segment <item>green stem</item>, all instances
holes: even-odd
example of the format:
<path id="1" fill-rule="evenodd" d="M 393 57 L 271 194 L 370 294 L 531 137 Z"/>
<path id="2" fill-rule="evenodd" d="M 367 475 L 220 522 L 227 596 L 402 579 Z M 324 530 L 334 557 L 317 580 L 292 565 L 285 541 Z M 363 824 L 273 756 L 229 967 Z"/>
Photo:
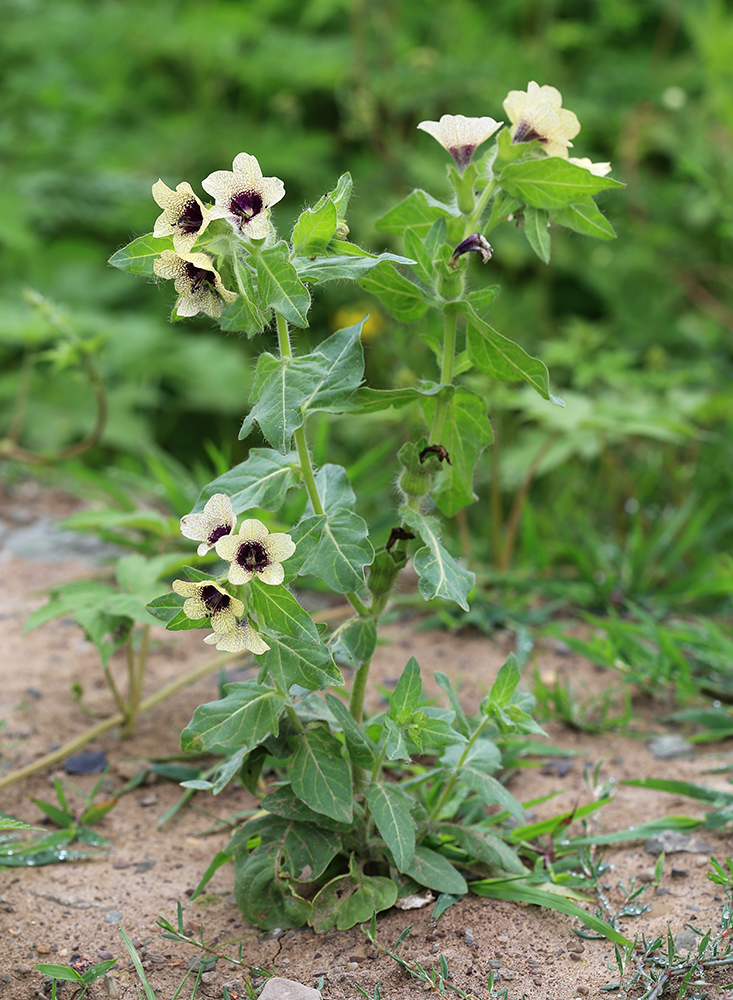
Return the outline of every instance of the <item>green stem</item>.
<path id="1" fill-rule="evenodd" d="M 457 318 L 456 312 L 445 313 L 444 324 L 444 331 L 443 354 L 441 373 L 441 385 L 452 385 L 454 369 Z M 436 405 L 436 409 L 429 438 L 429 443 L 439 444 L 443 432 L 448 406 L 448 401 L 440 397 Z"/>
<path id="2" fill-rule="evenodd" d="M 317 489 L 313 469 L 308 450 L 304 426 L 300 426 L 294 433 L 301 471 L 306 489 L 315 514 L 320 516 L 325 514 Z M 292 359 L 292 350 L 286 318 L 276 312 L 278 342 L 282 358 Z M 361 617 L 368 617 L 372 611 L 362 602 L 356 593 L 351 592 L 344 595 Z"/>
<path id="3" fill-rule="evenodd" d="M 438 800 L 430 813 L 428 822 L 433 823 L 440 815 L 445 805 L 449 800 L 452 794 L 459 777 L 458 772 L 465 762 L 474 744 L 479 736 L 488 725 L 490 720 L 485 717 L 479 724 L 477 728 L 471 736 L 465 747 L 454 772 L 446 783 Z"/>
<path id="4" fill-rule="evenodd" d="M 350 713 L 357 723 L 361 724 L 363 717 L 363 712 L 367 681 L 371 662 L 371 658 L 362 663 L 358 669 L 355 676 L 350 699 L 349 708 Z"/>
<path id="5" fill-rule="evenodd" d="M 497 181 L 493 178 L 482 193 L 473 211 L 467 219 L 464 234 L 464 239 L 474 232 L 484 210 L 487 204 L 497 187 Z"/>

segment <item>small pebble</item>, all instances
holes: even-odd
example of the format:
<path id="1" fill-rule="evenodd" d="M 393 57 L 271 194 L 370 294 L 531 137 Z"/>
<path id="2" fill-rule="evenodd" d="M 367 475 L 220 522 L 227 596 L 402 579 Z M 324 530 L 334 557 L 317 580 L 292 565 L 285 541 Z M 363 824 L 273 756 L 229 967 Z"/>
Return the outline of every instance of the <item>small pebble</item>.
<path id="1" fill-rule="evenodd" d="M 34 971 L 33 966 L 23 963 L 16 966 L 14 970 L 16 972 L 20 975 L 25 976 L 30 974 Z"/>
<path id="2" fill-rule="evenodd" d="M 119 994 L 117 985 L 113 977 L 108 973 L 106 973 L 103 978 L 103 983 L 105 991 L 110 999 L 111 1000 L 118 1000 Z"/>
<path id="3" fill-rule="evenodd" d="M 687 878 L 689 874 L 688 870 L 680 868 L 673 867 L 670 873 L 671 877 L 676 879 Z"/>
<path id="4" fill-rule="evenodd" d="M 505 970 L 502 974 L 503 979 L 507 981 L 512 981 L 515 977 L 515 972 L 510 970 Z"/>
<path id="5" fill-rule="evenodd" d="M 115 957 L 111 952 L 105 949 L 99 949 L 97 952 L 97 956 L 100 960 L 105 961 L 111 960 Z"/>
<path id="6" fill-rule="evenodd" d="M 533 984 L 537 986 L 543 986 L 543 982 L 541 978 L 536 978 L 532 980 Z"/>
<path id="7" fill-rule="evenodd" d="M 500 943 L 505 944 L 509 942 L 509 937 L 506 935 L 499 935 L 496 940 Z"/>
<path id="8" fill-rule="evenodd" d="M 431 954 L 435 954 L 439 952 L 440 948 L 439 943 L 435 943 L 430 946 L 429 953 Z"/>
<path id="9" fill-rule="evenodd" d="M 157 805 L 158 801 L 158 797 L 155 793 L 150 795 L 147 795 L 137 800 L 139 806 L 146 808 L 151 807 Z"/>
<path id="10" fill-rule="evenodd" d="M 66 774 L 75 775 L 83 775 L 102 772 L 106 768 L 108 763 L 105 751 L 89 751 L 67 758 L 64 763 L 64 770 Z"/>
<path id="11" fill-rule="evenodd" d="M 46 955 L 50 954 L 50 948 L 46 945 L 38 945 L 36 948 L 37 953 L 40 955 Z"/>
<path id="12" fill-rule="evenodd" d="M 346 971 L 349 972 L 353 972 L 357 970 L 358 970 L 358 963 L 354 962 L 348 962 L 346 966 Z"/>
<path id="13" fill-rule="evenodd" d="M 500 960 L 490 960 L 488 964 L 491 969 L 497 970 L 501 968 L 502 964 Z"/>
<path id="14" fill-rule="evenodd" d="M 118 922 L 122 920 L 123 916 L 121 912 L 117 910 L 111 910 L 104 916 L 104 921 L 108 923 L 114 923 Z"/>
<path id="15" fill-rule="evenodd" d="M 576 952 L 570 952 L 569 955 L 570 959 L 574 961 L 579 962 L 582 960 L 582 955 Z"/>
<path id="16" fill-rule="evenodd" d="M 469 946 L 473 944 L 475 939 L 472 931 L 468 928 L 466 928 L 463 938 L 465 944 Z"/>
<path id="17" fill-rule="evenodd" d="M 581 986 L 577 988 L 577 992 L 581 995 L 584 996 L 588 995 L 590 991 L 589 987 L 585 986 Z"/>

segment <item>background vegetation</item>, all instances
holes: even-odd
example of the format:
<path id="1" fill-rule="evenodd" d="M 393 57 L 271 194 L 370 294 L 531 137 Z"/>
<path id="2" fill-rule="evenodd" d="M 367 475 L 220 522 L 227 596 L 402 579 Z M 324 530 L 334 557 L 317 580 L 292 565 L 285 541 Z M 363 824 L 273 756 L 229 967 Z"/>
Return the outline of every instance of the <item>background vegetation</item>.
<path id="1" fill-rule="evenodd" d="M 412 5 L 398 0 L 156 0 L 3 0 L 0 59 L 0 435 L 23 428 L 20 443 L 32 450 L 54 449 L 82 437 L 94 422 L 94 395 L 79 381 L 77 337 L 88 344 L 107 388 L 111 410 L 102 443 L 85 455 L 86 469 L 150 475 L 173 466 L 217 465 L 217 450 L 238 461 L 244 456 L 236 436 L 256 354 L 267 344 L 214 334 L 205 317 L 169 325 L 172 289 L 146 285 L 105 265 L 109 255 L 135 235 L 149 231 L 157 212 L 149 188 L 159 176 L 170 186 L 226 168 L 241 149 L 257 155 L 266 174 L 282 177 L 288 194 L 273 216 L 281 232 L 348 168 L 355 182 L 350 238 L 381 250 L 391 238 L 374 230 L 373 220 L 412 187 L 443 180 L 446 158 L 431 138 L 415 130 L 417 122 L 447 112 L 502 117 L 502 98 L 531 79 L 557 86 L 583 125 L 574 152 L 610 162 L 627 189 L 601 201 L 620 239 L 597 245 L 559 230 L 549 269 L 535 257 L 520 230 L 499 229 L 490 266 L 502 290 L 495 307 L 495 326 L 547 361 L 563 411 L 516 387 L 474 382 L 487 398 L 499 441 L 476 484 L 480 500 L 457 525 L 466 553 L 485 565 L 484 585 L 501 584 L 501 608 L 489 604 L 473 613 L 478 624 L 525 615 L 529 591 L 599 611 L 637 601 L 660 617 L 672 610 L 729 612 L 733 571 L 730 560 L 732 475 L 733 183 L 733 18 L 724 0 L 455 0 L 450 12 L 437 0 Z M 404 436 L 404 412 L 384 420 L 383 451 L 364 456 L 346 418 L 322 424 L 315 458 L 345 462 L 366 487 L 366 508 L 394 475 L 389 461 Z M 367 357 L 375 384 L 410 383 L 434 362 L 410 328 L 377 316 Z M 316 341 L 375 305 L 347 300 L 339 286 L 319 294 L 309 337 Z M 23 292 L 30 287 L 58 306 L 65 333 L 47 306 Z M 193 484 L 167 494 L 184 512 Z"/>

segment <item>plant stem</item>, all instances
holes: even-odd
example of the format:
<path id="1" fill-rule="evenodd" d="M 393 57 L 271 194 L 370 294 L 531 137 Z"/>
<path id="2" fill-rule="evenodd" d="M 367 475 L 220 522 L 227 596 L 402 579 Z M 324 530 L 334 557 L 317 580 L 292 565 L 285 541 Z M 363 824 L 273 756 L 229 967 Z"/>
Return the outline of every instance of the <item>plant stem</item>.
<path id="1" fill-rule="evenodd" d="M 454 368 L 457 318 L 456 313 L 452 311 L 444 315 L 444 331 L 443 354 L 441 373 L 441 385 L 447 385 L 452 384 Z M 429 437 L 429 443 L 439 444 L 442 434 L 449 404 L 447 400 L 439 398 L 436 404 L 436 408 L 432 426 Z"/>
<path id="2" fill-rule="evenodd" d="M 362 663 L 358 669 L 355 676 L 350 699 L 349 708 L 350 713 L 357 723 L 361 724 L 363 717 L 363 712 L 367 681 L 371 662 L 371 658 Z"/>
<path id="3" fill-rule="evenodd" d="M 305 435 L 305 428 L 302 426 L 293 432 L 298 453 L 300 467 L 306 489 L 315 514 L 323 516 L 325 512 L 318 493 Z M 282 358 L 288 359 L 292 358 L 292 350 L 286 318 L 276 312 L 278 342 Z M 361 617 L 368 617 L 372 611 L 363 603 L 356 593 L 350 592 L 344 595 Z"/>
<path id="4" fill-rule="evenodd" d="M 126 722 L 126 716 L 120 712 L 87 730 L 61 747 L 30 764 L 0 778 L 1 789 L 56 764 L 74 752 L 111 729 Z M 228 653 L 215 658 L 203 666 L 177 679 L 140 703 L 138 715 L 142 714 L 182 689 L 204 677 L 226 664 L 241 658 L 241 655 Z"/>
<path id="5" fill-rule="evenodd" d="M 438 800 L 431 811 L 428 822 L 431 823 L 438 819 L 442 810 L 447 802 L 449 801 L 459 777 L 458 772 L 465 762 L 474 744 L 484 729 L 489 725 L 489 718 L 483 718 L 469 739 L 460 758 L 454 772 L 446 783 Z"/>
<path id="6" fill-rule="evenodd" d="M 497 186 L 497 181 L 493 178 L 482 193 L 473 211 L 467 219 L 464 234 L 464 239 L 471 235 L 474 231 L 489 200 L 493 194 Z"/>

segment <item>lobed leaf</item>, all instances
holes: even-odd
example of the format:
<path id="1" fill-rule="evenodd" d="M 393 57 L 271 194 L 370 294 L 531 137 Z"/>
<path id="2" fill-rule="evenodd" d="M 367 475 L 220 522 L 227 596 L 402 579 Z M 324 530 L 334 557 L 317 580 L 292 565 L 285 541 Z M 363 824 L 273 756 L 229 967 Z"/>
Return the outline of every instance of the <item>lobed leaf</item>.
<path id="1" fill-rule="evenodd" d="M 475 575 L 458 564 L 443 547 L 440 541 L 438 523 L 435 518 L 422 514 L 406 506 L 401 506 L 399 513 L 401 517 L 420 537 L 425 545 L 414 554 L 413 565 L 420 578 L 419 589 L 425 600 L 440 597 L 457 602 L 464 610 L 468 610 L 468 595 L 475 583 Z"/>

